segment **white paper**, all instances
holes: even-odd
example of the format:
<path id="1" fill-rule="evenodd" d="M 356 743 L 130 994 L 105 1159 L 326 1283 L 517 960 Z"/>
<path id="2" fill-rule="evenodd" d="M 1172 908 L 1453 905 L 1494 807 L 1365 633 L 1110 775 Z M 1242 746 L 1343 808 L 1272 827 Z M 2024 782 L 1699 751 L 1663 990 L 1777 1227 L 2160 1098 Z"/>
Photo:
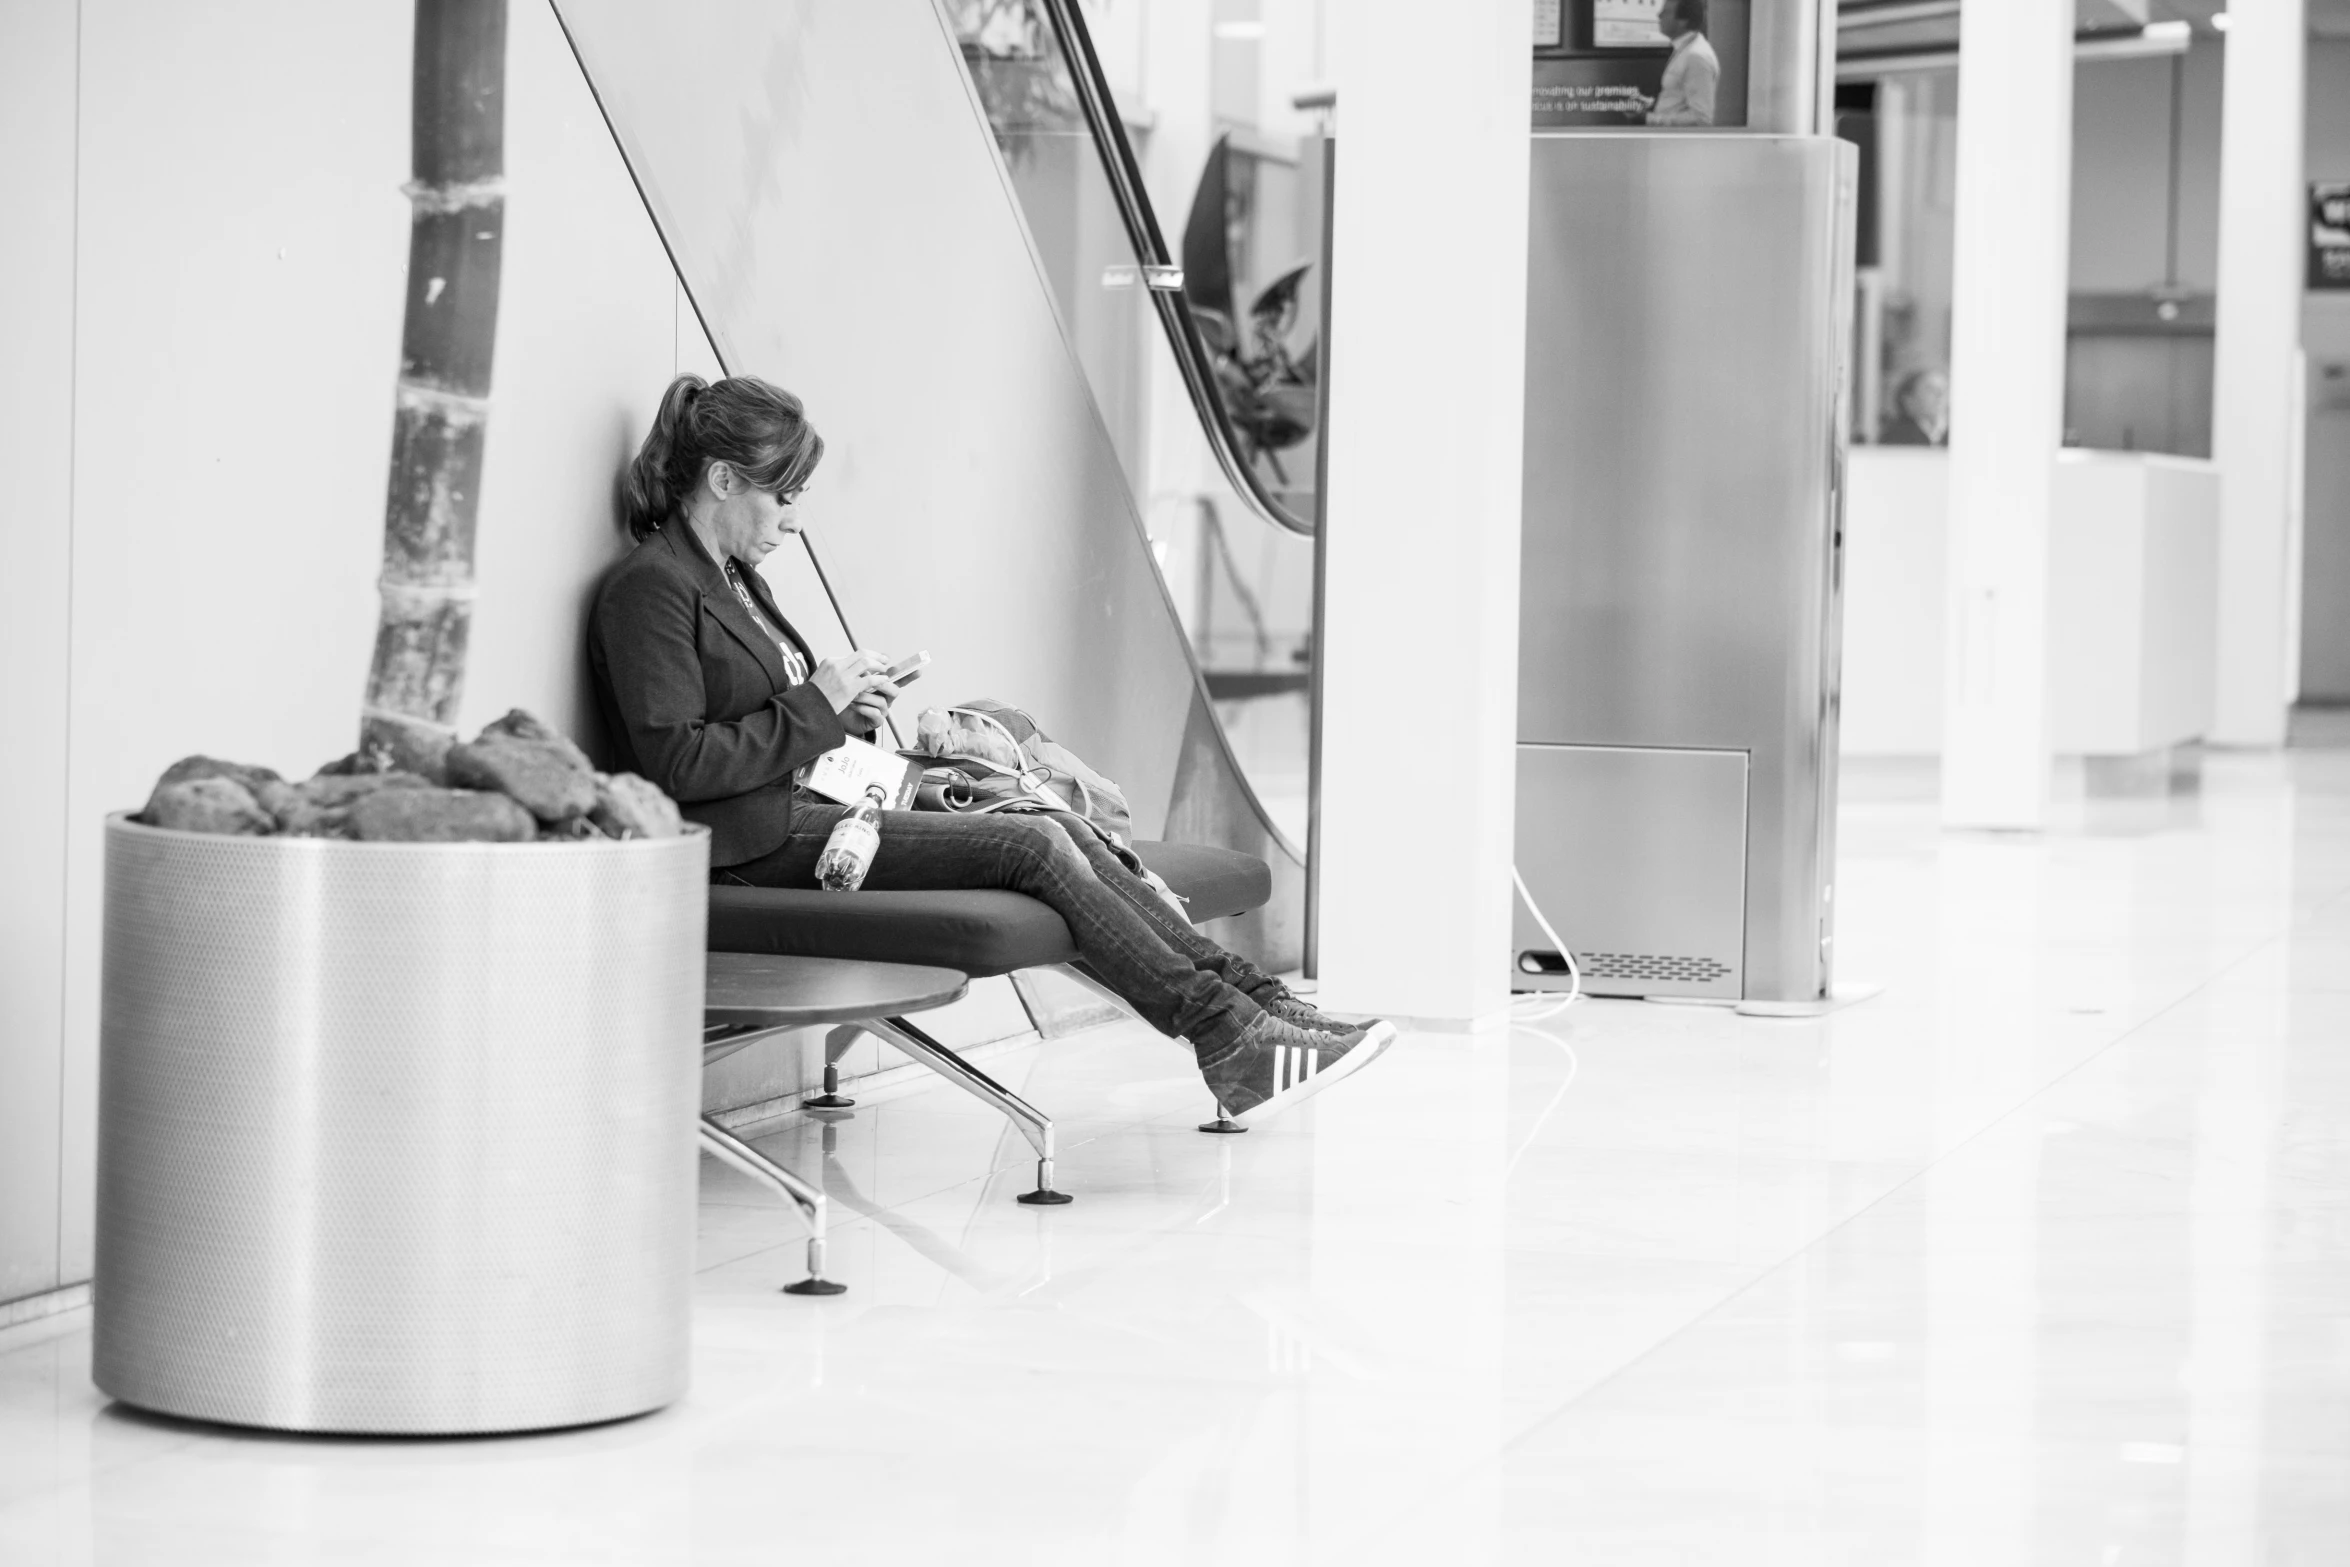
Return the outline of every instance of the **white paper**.
<path id="1" fill-rule="evenodd" d="M 1662 0 L 1595 0 L 1593 43 L 1599 47 L 1654 47 L 1667 42 L 1658 24 Z"/>
<path id="2" fill-rule="evenodd" d="M 853 805 L 864 801 L 870 788 L 878 785 L 885 793 L 884 809 L 901 810 L 911 808 L 923 772 L 919 763 L 851 735 L 840 747 L 822 755 L 801 770 L 800 781 L 809 789 L 841 804 Z"/>

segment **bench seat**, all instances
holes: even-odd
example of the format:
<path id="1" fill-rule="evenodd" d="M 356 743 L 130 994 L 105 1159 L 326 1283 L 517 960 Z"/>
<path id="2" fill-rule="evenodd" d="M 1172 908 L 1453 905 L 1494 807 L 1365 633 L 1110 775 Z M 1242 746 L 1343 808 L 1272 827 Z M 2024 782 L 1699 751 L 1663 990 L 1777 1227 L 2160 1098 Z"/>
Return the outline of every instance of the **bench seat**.
<path id="1" fill-rule="evenodd" d="M 713 885 L 710 891 L 708 945 L 711 950 L 933 965 L 983 977 L 1076 960 L 1078 954 L 1067 927 L 1053 910 L 1033 898 L 1007 890 L 885 891 L 851 893 Z M 1189 844 L 1136 842 L 1136 854 L 1186 900 L 1193 923 L 1248 912 L 1271 899 L 1271 874 L 1264 861 L 1237 851 Z"/>

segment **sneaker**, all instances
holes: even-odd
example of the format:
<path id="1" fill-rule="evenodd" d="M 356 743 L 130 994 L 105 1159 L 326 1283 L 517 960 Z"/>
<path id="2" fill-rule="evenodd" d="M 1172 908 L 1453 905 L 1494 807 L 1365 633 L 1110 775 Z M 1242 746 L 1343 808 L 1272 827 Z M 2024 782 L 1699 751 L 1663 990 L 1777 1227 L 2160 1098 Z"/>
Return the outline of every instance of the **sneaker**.
<path id="1" fill-rule="evenodd" d="M 1223 1115 L 1242 1126 L 1269 1119 L 1356 1071 L 1385 1051 L 1397 1038 L 1394 1026 L 1381 1020 L 1355 1026 L 1341 1034 L 1315 1032 L 1268 1013 L 1258 1017 L 1240 1035 L 1235 1049 L 1202 1073 Z"/>

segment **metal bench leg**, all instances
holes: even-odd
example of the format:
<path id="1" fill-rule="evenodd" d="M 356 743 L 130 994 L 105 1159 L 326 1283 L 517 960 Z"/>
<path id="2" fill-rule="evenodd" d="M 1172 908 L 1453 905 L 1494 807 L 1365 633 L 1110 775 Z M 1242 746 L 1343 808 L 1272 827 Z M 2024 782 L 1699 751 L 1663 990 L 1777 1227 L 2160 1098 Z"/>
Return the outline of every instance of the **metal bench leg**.
<path id="1" fill-rule="evenodd" d="M 859 1036 L 868 1031 L 865 1024 L 851 1023 L 834 1027 L 826 1036 L 821 1095 L 804 1100 L 805 1109 L 846 1110 L 854 1107 L 855 1100 L 840 1095 L 837 1063 Z"/>
<path id="2" fill-rule="evenodd" d="M 699 1134 L 702 1146 L 722 1161 L 774 1189 L 791 1203 L 808 1231 L 807 1256 L 809 1278 L 783 1287 L 783 1292 L 798 1295 L 826 1296 L 844 1293 L 847 1286 L 823 1278 L 828 1201 L 823 1191 L 801 1179 L 717 1125 L 707 1114 L 700 1119 Z"/>
<path id="3" fill-rule="evenodd" d="M 1054 1126 L 1049 1118 L 902 1017 L 869 1021 L 860 1027 L 886 1041 L 1009 1118 L 1038 1153 L 1036 1190 L 1018 1196 L 1019 1203 L 1034 1205 L 1066 1204 L 1074 1199 L 1053 1189 L 1054 1163 Z"/>
<path id="4" fill-rule="evenodd" d="M 1081 960 L 1054 965 L 1064 975 L 1130 1016 L 1135 1016 L 1133 1006 L 1102 980 Z"/>

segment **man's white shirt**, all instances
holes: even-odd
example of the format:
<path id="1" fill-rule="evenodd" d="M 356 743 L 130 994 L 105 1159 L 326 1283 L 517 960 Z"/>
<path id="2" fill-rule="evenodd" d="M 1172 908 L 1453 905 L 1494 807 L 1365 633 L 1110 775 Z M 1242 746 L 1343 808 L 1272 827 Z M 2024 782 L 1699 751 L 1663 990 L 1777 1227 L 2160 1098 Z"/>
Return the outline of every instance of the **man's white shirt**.
<path id="1" fill-rule="evenodd" d="M 1703 34 L 1692 29 L 1673 40 L 1673 56 L 1666 66 L 1658 97 L 1648 117 L 1649 124 L 1707 126 L 1713 125 L 1720 66 L 1715 52 Z"/>

